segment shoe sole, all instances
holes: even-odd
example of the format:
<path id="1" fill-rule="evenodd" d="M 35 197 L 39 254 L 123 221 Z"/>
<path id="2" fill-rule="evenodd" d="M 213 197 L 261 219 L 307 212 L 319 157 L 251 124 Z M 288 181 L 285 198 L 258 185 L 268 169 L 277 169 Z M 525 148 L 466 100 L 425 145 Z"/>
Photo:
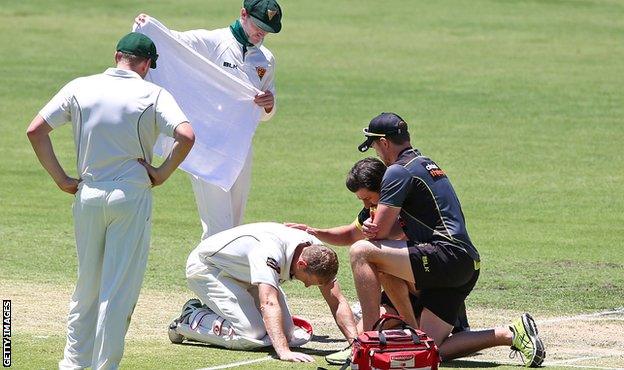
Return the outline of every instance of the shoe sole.
<path id="1" fill-rule="evenodd" d="M 178 333 L 177 333 L 176 329 L 178 325 L 178 320 L 176 319 L 171 323 L 169 324 L 168 331 L 168 336 L 171 343 L 175 344 L 179 344 L 183 342 L 186 338 L 182 335 Z"/>
<path id="2" fill-rule="evenodd" d="M 542 340 L 538 337 L 538 330 L 534 320 L 529 313 L 525 313 L 522 317 L 523 326 L 531 341 L 535 350 L 534 355 L 529 367 L 535 367 L 540 366 L 543 362 L 546 356 L 546 354 Z"/>
<path id="3" fill-rule="evenodd" d="M 325 360 L 330 364 L 335 365 L 343 365 L 348 361 L 351 356 L 352 355 L 348 355 L 348 357 L 346 358 L 337 359 L 331 358 L 331 355 L 327 355 L 329 356 L 325 356 Z M 343 351 L 339 352 L 342 353 Z"/>
<path id="4" fill-rule="evenodd" d="M 344 365 L 346 362 L 346 360 L 331 360 L 326 357 L 325 359 L 327 363 L 331 364 L 332 365 Z"/>

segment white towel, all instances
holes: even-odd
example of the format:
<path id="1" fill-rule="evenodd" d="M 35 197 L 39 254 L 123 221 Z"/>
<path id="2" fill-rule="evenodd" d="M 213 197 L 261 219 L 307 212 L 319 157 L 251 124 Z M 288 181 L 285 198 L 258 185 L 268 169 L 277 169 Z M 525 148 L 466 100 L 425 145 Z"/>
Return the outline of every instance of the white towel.
<path id="1" fill-rule="evenodd" d="M 146 79 L 168 90 L 175 98 L 177 102 L 192 124 L 196 138 L 195 144 L 180 168 L 228 191 L 233 185 L 243 166 L 250 148 L 255 130 L 261 117 L 261 108 L 254 103 L 253 99 L 260 91 L 249 84 L 229 74 L 207 59 L 174 38 L 169 30 L 155 18 L 149 17 L 143 25 L 134 24 L 133 30 L 149 36 L 156 45 L 159 56 L 156 69 L 150 69 Z M 155 146 L 154 151 L 157 155 L 166 156 L 169 152 L 174 139 L 161 135 Z"/>

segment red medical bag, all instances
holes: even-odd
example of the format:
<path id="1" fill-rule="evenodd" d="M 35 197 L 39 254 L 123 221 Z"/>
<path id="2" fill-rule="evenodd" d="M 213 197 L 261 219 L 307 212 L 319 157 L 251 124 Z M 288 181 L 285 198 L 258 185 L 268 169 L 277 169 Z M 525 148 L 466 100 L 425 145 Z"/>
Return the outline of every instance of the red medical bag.
<path id="1" fill-rule="evenodd" d="M 400 316 L 385 314 L 374 325 L 373 330 L 362 333 L 353 343 L 351 369 L 361 370 L 412 369 L 438 369 L 440 358 L 438 349 L 433 340 L 423 332 L 409 326 Z M 402 322 L 400 329 L 380 330 L 388 319 L 395 319 Z"/>

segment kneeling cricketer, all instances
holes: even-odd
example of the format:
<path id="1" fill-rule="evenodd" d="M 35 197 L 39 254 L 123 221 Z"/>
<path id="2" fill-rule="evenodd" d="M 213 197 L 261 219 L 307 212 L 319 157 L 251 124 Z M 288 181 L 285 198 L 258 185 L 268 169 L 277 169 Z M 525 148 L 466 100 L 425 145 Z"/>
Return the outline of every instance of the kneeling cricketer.
<path id="1" fill-rule="evenodd" d="M 186 339 L 199 341 L 227 348 L 248 350 L 272 345 L 281 360 L 299 362 L 310 362 L 314 359 L 307 354 L 291 351 L 290 347 L 300 346 L 311 339 L 311 326 L 305 322 L 292 317 L 280 284 L 289 280 L 298 280 L 306 286 L 318 286 L 340 330 L 350 343 L 357 335 L 353 314 L 337 283 L 338 259 L 336 253 L 315 237 L 301 230 L 291 228 L 278 223 L 265 222 L 242 225 L 216 234 L 202 241 L 188 257 L 186 271 L 188 286 L 200 299 L 190 299 L 183 307 L 181 316 L 172 322 L 169 328 L 169 337 L 172 342 L 179 343 Z"/>

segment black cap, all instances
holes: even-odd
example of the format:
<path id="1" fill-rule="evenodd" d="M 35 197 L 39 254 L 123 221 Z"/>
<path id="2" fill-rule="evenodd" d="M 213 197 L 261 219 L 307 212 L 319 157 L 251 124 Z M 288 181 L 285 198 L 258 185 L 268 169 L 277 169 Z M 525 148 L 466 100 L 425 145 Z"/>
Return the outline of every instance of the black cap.
<path id="1" fill-rule="evenodd" d="M 265 31 L 271 33 L 279 33 L 281 29 L 281 24 L 282 12 L 280 7 L 276 0 L 244 0 L 243 6 L 252 19 L 252 20 L 256 26 Z"/>
<path id="2" fill-rule="evenodd" d="M 368 139 L 358 146 L 359 152 L 366 152 L 371 146 L 374 140 L 381 137 L 398 136 L 403 136 L 408 134 L 407 123 L 402 118 L 395 113 L 388 113 L 384 112 L 377 116 L 371 120 L 368 127 L 363 129 L 364 134 Z"/>

